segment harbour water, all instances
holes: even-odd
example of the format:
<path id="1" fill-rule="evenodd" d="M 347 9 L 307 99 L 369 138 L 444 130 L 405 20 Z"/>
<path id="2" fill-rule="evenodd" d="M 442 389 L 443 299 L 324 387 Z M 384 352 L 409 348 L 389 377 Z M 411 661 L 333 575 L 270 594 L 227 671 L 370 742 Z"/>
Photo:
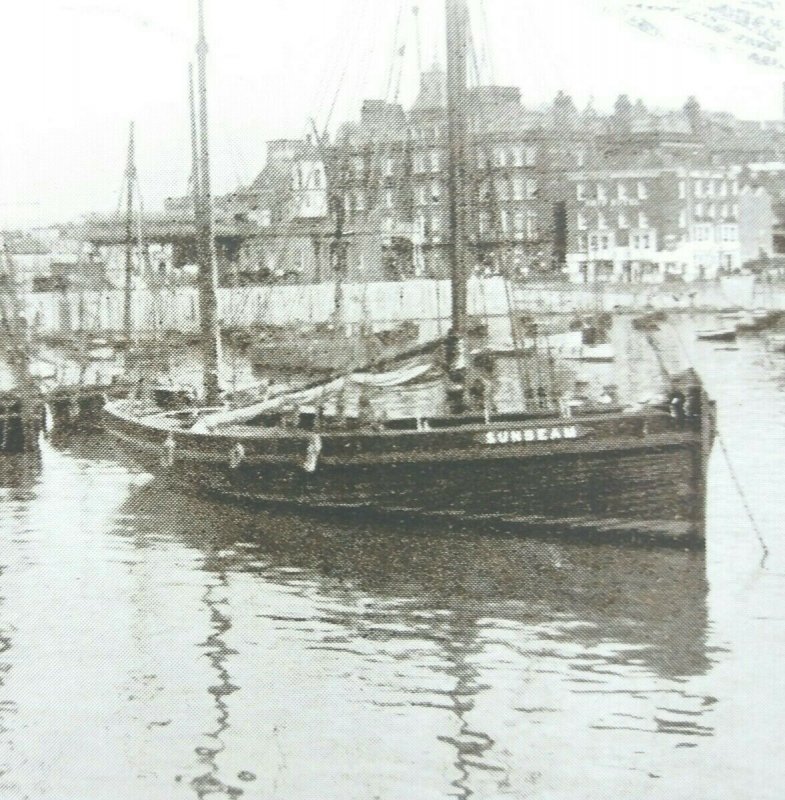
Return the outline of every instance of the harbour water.
<path id="1" fill-rule="evenodd" d="M 720 406 L 720 438 L 709 470 L 707 552 L 595 545 L 342 523 L 242 509 L 178 493 L 127 464 L 100 436 L 46 441 L 40 458 L 4 457 L 0 468 L 0 797 L 39 800 L 145 800 L 221 797 L 339 800 L 478 798 L 780 799 L 785 779 L 781 748 L 785 651 L 785 543 L 782 539 L 785 420 L 785 355 L 769 354 L 760 338 L 740 339 L 736 346 L 695 343 L 690 320 L 678 321 L 678 336 Z M 771 553 L 766 561 L 738 489 L 739 484 Z"/>

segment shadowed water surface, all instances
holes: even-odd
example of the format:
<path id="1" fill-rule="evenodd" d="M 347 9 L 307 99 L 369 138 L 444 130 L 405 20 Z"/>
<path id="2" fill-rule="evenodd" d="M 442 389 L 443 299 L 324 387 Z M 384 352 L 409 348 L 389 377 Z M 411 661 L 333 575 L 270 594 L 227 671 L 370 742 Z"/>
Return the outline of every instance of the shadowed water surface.
<path id="1" fill-rule="evenodd" d="M 782 451 L 785 417 L 785 357 L 766 354 L 759 340 L 741 341 L 737 350 L 693 344 L 688 320 L 676 332 L 720 404 L 722 437 L 772 552 L 766 567 L 719 447 L 711 464 L 707 553 L 575 544 L 336 523 L 243 509 L 179 494 L 129 467 L 99 437 L 45 445 L 41 460 L 5 458 L 0 467 L 0 797 L 56 800 L 238 797 L 335 800 L 386 798 L 780 798 L 785 771 L 780 764 L 782 662 L 785 657 L 785 560 L 780 543 Z"/>

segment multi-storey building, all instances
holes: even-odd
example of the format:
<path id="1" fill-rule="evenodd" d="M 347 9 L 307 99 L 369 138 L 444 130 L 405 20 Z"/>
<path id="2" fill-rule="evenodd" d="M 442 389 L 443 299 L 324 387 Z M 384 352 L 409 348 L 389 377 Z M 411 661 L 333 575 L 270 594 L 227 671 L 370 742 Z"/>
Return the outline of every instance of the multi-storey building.
<path id="1" fill-rule="evenodd" d="M 334 146 L 342 165 L 340 189 L 345 198 L 348 222 L 373 222 L 382 232 L 388 277 L 401 277 L 409 275 L 442 276 L 448 275 L 447 142 L 445 75 L 437 68 L 423 75 L 420 94 L 408 117 L 400 106 L 373 101 L 364 105 L 360 124 L 343 126 Z M 544 128 L 544 114 L 524 109 L 518 88 L 493 86 L 470 89 L 467 107 L 471 109 L 469 121 L 468 203 L 475 270 L 482 272 L 502 271 L 519 275 L 553 268 L 557 220 L 551 195 L 552 171 L 579 164 L 589 143 L 567 125 L 557 137 Z"/>
<path id="2" fill-rule="evenodd" d="M 481 86 L 469 90 L 467 196 L 473 269 L 479 273 L 502 273 L 515 277 L 542 275 L 561 276 L 565 266 L 571 278 L 661 279 L 669 275 L 698 276 L 739 267 L 754 249 L 765 251 L 769 240 L 765 193 L 744 190 L 745 185 L 770 187 L 739 168 L 751 162 L 785 160 L 785 122 L 752 123 L 721 113 L 705 112 L 693 97 L 680 110 L 654 111 L 622 94 L 610 114 L 600 114 L 590 105 L 581 112 L 562 91 L 547 108 L 524 107 L 517 87 Z M 337 257 L 333 242 L 339 232 L 347 249 L 341 263 L 347 275 L 373 279 L 448 275 L 447 140 L 445 72 L 435 67 L 422 75 L 419 95 L 411 108 L 381 100 L 365 100 L 358 121 L 342 124 L 333 139 L 286 139 L 269 142 L 267 162 L 253 183 L 215 201 L 217 223 L 257 225 L 259 232 L 235 251 L 220 249 L 222 272 L 246 275 L 248 280 L 327 280 L 333 276 Z M 168 213 L 193 215 L 190 198 L 170 202 Z M 775 192 L 775 211 L 785 232 L 785 192 Z M 193 256 L 183 252 L 175 261 Z"/>
<path id="3" fill-rule="evenodd" d="M 650 166 L 628 169 L 580 171 L 570 174 L 572 196 L 568 204 L 568 238 L 567 271 L 572 281 L 660 281 L 670 278 L 689 280 L 714 277 L 721 271 L 738 270 L 751 250 L 771 243 L 771 203 L 766 192 L 739 188 L 739 168 L 703 168 Z"/>

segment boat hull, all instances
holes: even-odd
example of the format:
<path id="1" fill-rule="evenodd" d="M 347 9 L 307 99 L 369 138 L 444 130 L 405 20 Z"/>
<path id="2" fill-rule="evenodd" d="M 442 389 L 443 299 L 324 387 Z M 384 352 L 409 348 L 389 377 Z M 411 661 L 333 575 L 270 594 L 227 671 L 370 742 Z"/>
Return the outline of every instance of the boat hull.
<path id="1" fill-rule="evenodd" d="M 706 401 L 707 412 L 698 420 L 677 420 L 666 414 L 609 414 L 601 417 L 563 418 L 475 426 L 463 431 L 415 431 L 334 436 L 310 434 L 285 438 L 242 437 L 240 431 L 199 435 L 148 428 L 108 407 L 108 429 L 147 470 L 193 488 L 241 501 L 364 516 L 377 515 L 406 519 L 444 520 L 451 525 L 469 525 L 480 530 L 503 530 L 536 534 L 591 535 L 613 538 L 646 537 L 700 545 L 704 539 L 705 471 L 713 433 L 713 407 Z"/>
<path id="2" fill-rule="evenodd" d="M 737 334 L 736 328 L 732 328 L 728 329 L 722 329 L 714 330 L 698 331 L 696 335 L 699 340 L 707 341 L 726 342 L 732 342 L 736 340 Z"/>

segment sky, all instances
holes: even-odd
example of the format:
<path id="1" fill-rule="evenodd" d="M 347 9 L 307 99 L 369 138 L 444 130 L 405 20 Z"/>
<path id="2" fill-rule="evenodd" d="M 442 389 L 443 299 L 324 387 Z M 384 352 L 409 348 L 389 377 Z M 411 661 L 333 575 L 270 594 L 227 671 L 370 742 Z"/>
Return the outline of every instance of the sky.
<path id="1" fill-rule="evenodd" d="M 195 42 L 195 0 L 7 0 L 0 6 L 0 77 L 4 107 L 0 113 L 0 229 L 71 221 L 90 213 L 112 213 L 120 201 L 129 120 L 135 120 L 139 178 L 145 209 L 159 209 L 165 197 L 185 193 L 190 169 L 187 73 Z M 267 139 L 304 136 L 313 117 L 321 129 L 358 116 L 363 98 L 384 97 L 410 103 L 416 94 L 418 67 L 444 62 L 443 0 L 205 0 L 207 11 L 213 187 L 219 193 L 251 181 L 263 166 Z M 525 104 L 536 105 L 549 101 L 560 88 L 572 95 L 580 108 L 591 100 L 599 110 L 608 109 L 621 91 L 659 108 L 680 106 L 693 93 L 707 109 L 728 110 L 746 118 L 782 118 L 784 69 L 758 66 L 703 27 L 686 24 L 658 8 L 664 0 L 469 0 L 482 81 L 521 86 Z M 629 23 L 641 13 L 653 15 L 657 30 Z M 743 6 L 778 8 L 775 0 L 735 0 Z M 682 0 L 692 10 L 718 5 L 707 0 Z"/>

